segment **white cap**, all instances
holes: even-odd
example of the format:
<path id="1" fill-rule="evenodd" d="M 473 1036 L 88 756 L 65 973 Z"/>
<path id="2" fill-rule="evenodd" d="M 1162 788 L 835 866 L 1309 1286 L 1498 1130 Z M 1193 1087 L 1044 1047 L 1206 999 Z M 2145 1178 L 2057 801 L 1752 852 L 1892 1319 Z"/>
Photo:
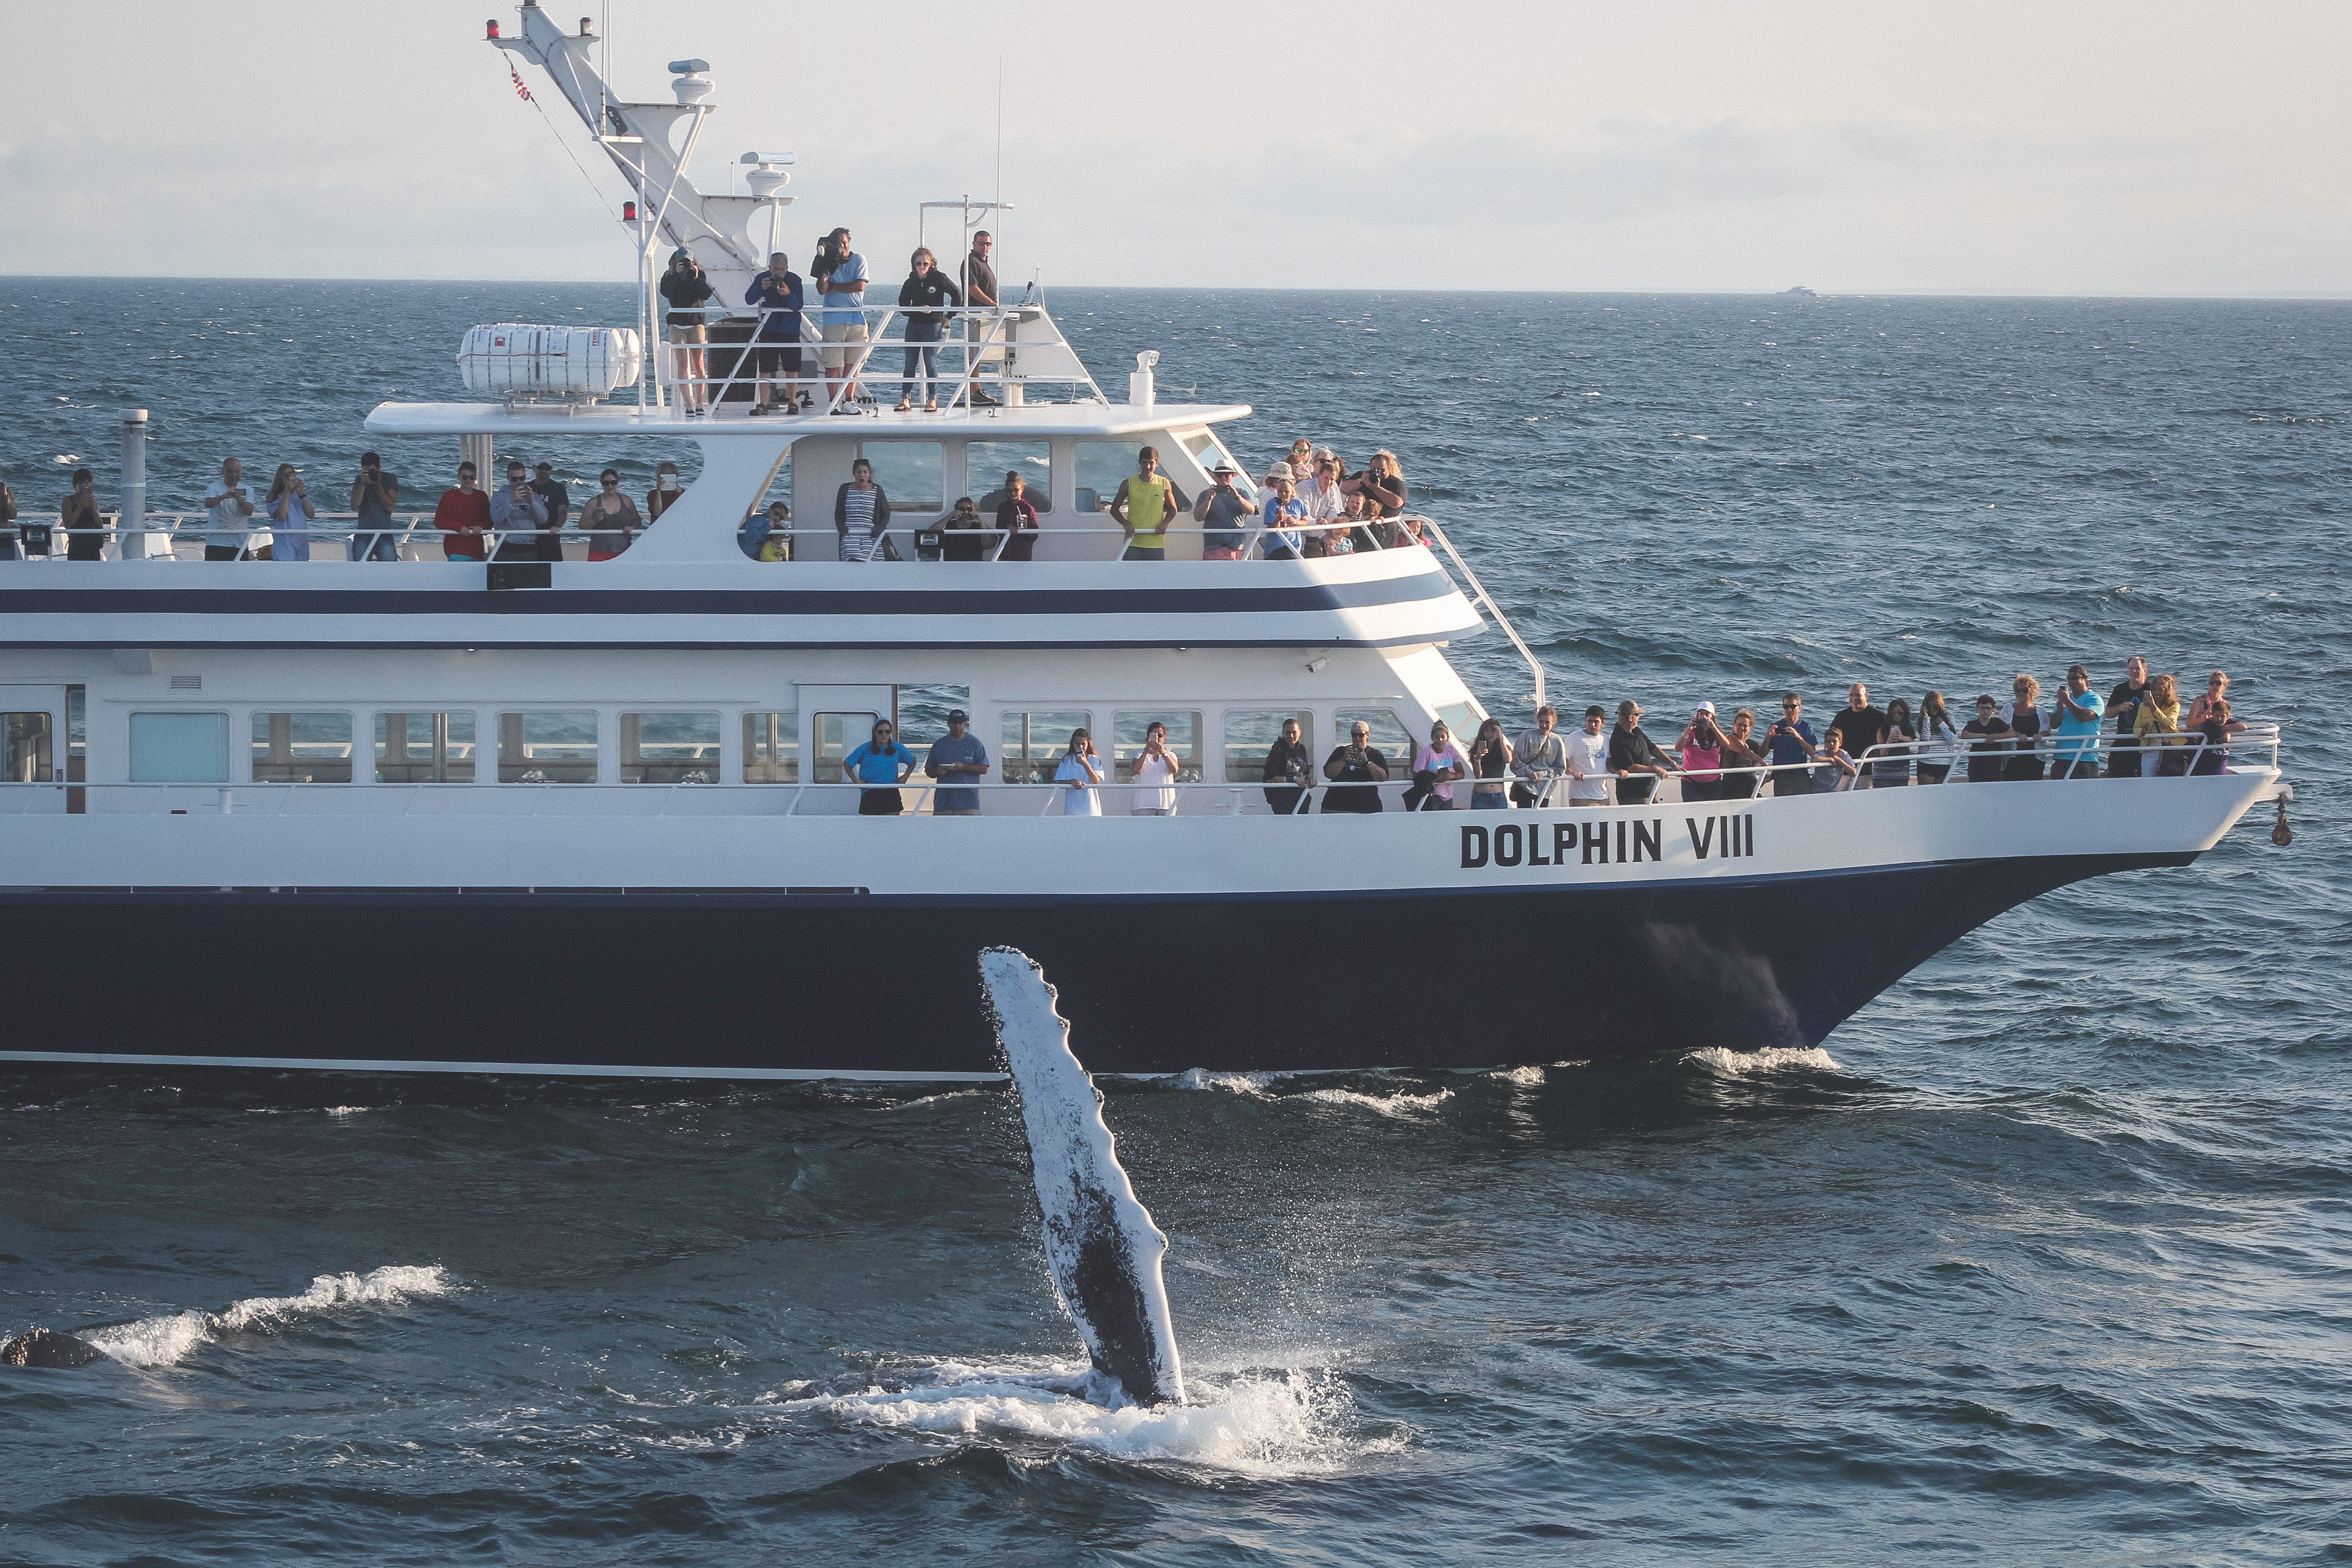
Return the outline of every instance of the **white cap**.
<path id="1" fill-rule="evenodd" d="M 1710 700 L 1704 700 L 1697 706 L 1697 711 L 1703 712 L 1712 715 L 1717 712 L 1716 705 Z"/>

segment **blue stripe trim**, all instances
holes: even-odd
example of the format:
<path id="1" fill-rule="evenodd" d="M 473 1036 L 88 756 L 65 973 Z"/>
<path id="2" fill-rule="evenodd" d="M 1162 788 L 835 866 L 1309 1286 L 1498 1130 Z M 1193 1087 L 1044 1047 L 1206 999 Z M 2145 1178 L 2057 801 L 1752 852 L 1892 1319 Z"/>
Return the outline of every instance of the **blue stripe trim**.
<path id="1" fill-rule="evenodd" d="M 1366 583 L 1251 588 L 709 590 L 700 589 L 524 589 L 502 592 L 425 590 L 387 592 L 365 589 L 0 589 L 0 615 L 222 615 L 316 616 L 453 614 L 532 616 L 661 615 L 737 616 L 1162 615 L 1213 615 L 1326 612 L 1438 600 L 1455 592 L 1442 571 Z"/>

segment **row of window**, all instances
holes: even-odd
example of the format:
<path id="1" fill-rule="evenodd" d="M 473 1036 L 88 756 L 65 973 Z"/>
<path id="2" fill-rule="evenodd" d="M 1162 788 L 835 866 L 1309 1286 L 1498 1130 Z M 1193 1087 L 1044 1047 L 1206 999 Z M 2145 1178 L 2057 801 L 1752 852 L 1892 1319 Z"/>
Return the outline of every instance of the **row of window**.
<path id="1" fill-rule="evenodd" d="M 257 783 L 351 783 L 356 767 L 371 764 L 375 783 L 594 784 L 601 782 L 601 716 L 593 709 L 497 711 L 485 736 L 476 710 L 377 711 L 363 732 L 350 711 L 331 710 L 254 711 L 250 716 L 248 778 Z M 1008 784 L 1049 784 L 1076 730 L 1087 729 L 1117 783 L 1129 782 L 1150 725 L 1162 723 L 1182 782 L 1202 783 L 1211 743 L 1202 710 L 1115 710 L 1104 732 L 1087 710 L 1003 710 L 998 720 L 998 775 Z M 618 714 L 618 783 L 666 784 L 719 783 L 723 773 L 721 710 L 680 709 Z M 140 783 L 230 783 L 231 715 L 220 712 L 135 712 L 130 716 L 130 778 Z M 1265 755 L 1286 722 L 1297 721 L 1309 753 L 1318 755 L 1315 712 L 1306 710 L 1253 710 L 1222 713 L 1222 782 L 1259 784 Z M 741 711 L 740 775 L 745 784 L 795 784 L 801 780 L 802 716 L 796 711 Z M 842 783 L 844 759 L 869 738 L 873 714 L 820 712 L 810 716 L 807 755 L 811 783 Z M 1340 735 L 1363 721 L 1377 745 L 1402 763 L 1415 742 L 1392 709 L 1338 708 L 1331 715 Z M 919 759 L 934 735 L 905 742 Z M 480 760 L 486 743 L 495 760 L 494 773 Z"/>

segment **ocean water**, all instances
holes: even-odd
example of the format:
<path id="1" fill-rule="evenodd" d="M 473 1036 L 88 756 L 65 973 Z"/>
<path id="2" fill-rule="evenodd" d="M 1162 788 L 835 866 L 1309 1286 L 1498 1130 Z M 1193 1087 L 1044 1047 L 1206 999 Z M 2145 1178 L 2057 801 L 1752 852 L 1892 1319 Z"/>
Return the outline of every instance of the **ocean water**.
<path id="1" fill-rule="evenodd" d="M 2242 711 L 2285 721 L 2296 841 L 2282 850 L 2251 820 L 2193 868 L 2116 876 L 2046 897 L 1958 942 L 1811 1051 L 1596 1063 L 1567 997 L 1548 1066 L 1507 1074 L 1285 1079 L 1213 1072 L 1109 1088 L 1107 1116 L 1139 1194 L 1170 1237 L 1169 1289 L 1192 1406 L 1106 1413 L 1061 1394 L 1083 1362 L 1047 1284 L 1018 1110 L 996 1088 L 906 1090 L 10 1070 L 0 1085 L 0 1333 L 38 1322 L 93 1336 L 119 1359 L 88 1372 L 0 1373 L 0 1562 L 679 1563 L 968 1560 L 993 1563 L 2011 1562 L 2307 1563 L 2352 1560 L 2352 887 L 2343 824 L 2352 416 L 2352 305 L 2293 303 L 1058 291 L 1052 302 L 1108 385 L 1140 347 L 1163 350 L 1162 384 L 1256 405 L 1234 445 L 1257 461 L 1308 433 L 1357 457 L 1386 445 L 1537 648 L 1562 706 L 1634 695 L 1663 718 L 1801 690 L 1819 710 L 1849 681 L 1963 697 L 2084 661 L 2105 686 L 2137 650 L 2189 682 L 2227 668 Z M 613 289 L 0 279 L 0 461 L 29 506 L 88 460 L 110 493 L 115 407 L 152 408 L 155 505 L 189 500 L 221 453 L 345 473 L 379 398 L 449 396 L 457 332 L 476 320 L 625 320 Z M 1498 637 L 1453 650 L 1496 710 L 1522 708 L 1533 680 Z M 433 476 L 453 455 L 425 442 L 383 447 L 396 470 Z"/>

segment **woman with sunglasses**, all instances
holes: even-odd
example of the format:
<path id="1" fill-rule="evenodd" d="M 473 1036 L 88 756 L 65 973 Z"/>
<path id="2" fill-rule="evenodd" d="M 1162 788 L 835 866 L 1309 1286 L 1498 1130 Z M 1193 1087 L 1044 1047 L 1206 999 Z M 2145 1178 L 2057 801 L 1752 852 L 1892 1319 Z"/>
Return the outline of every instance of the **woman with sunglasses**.
<path id="1" fill-rule="evenodd" d="M 593 562 L 611 560 L 627 549 L 635 532 L 643 527 L 641 516 L 633 500 L 620 489 L 617 470 L 607 468 L 599 474 L 600 491 L 581 509 L 580 527 L 588 536 L 588 559 Z"/>

